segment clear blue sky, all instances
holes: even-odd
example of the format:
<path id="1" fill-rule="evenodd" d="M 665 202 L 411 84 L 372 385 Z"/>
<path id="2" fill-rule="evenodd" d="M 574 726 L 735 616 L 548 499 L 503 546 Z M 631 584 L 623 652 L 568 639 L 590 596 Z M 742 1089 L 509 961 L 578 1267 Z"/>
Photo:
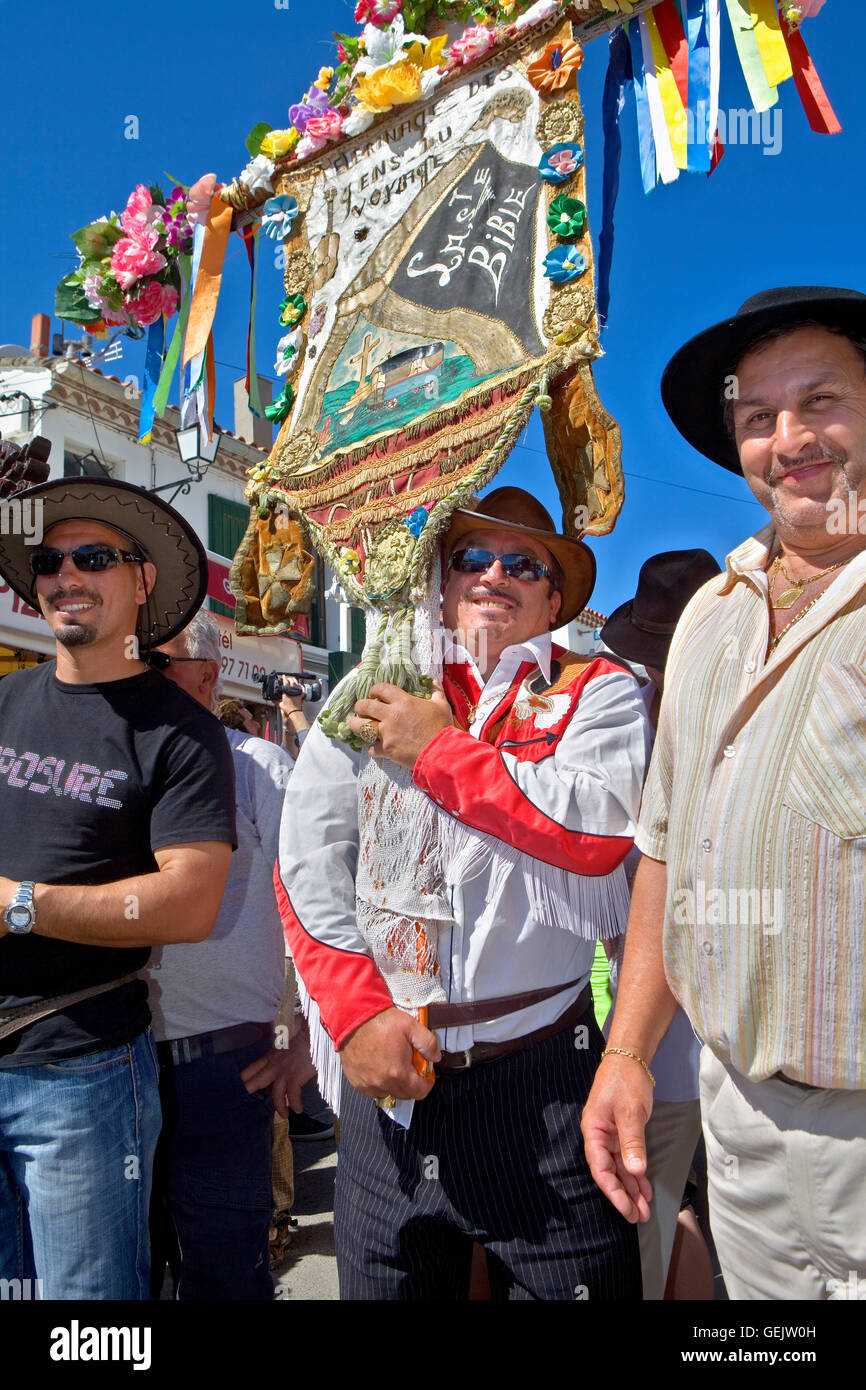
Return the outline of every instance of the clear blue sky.
<path id="1" fill-rule="evenodd" d="M 613 535 L 593 542 L 600 574 L 591 606 L 606 613 L 632 595 L 642 561 L 657 551 L 702 544 L 720 559 L 765 520 L 743 482 L 694 453 L 677 434 L 659 403 L 658 382 L 667 359 L 688 336 L 734 311 L 751 293 L 774 284 L 814 283 L 864 289 L 863 92 L 863 10 L 860 0 L 827 0 L 823 13 L 802 30 L 844 131 L 834 138 L 811 133 L 792 81 L 780 88 L 781 149 L 765 156 L 760 146 L 731 146 L 713 176 L 687 175 L 645 197 L 640 184 L 633 104 L 623 114 L 624 147 L 612 283 L 611 318 L 595 375 L 603 403 L 622 425 L 626 502 Z M 258 121 L 285 126 L 288 110 L 333 55 L 332 31 L 357 32 L 348 0 L 290 0 L 287 10 L 268 0 L 187 0 L 184 5 L 126 10 L 104 0 L 73 7 L 56 0 L 21 0 L 4 14 L 6 126 L 3 223 L 0 238 L 4 286 L 0 341 L 28 344 L 31 315 L 52 310 L 55 283 L 76 264 L 69 233 L 124 203 L 135 183 L 191 181 L 208 170 L 227 182 L 246 163 L 245 136 Z M 232 426 L 231 381 L 243 371 L 249 280 L 241 239 L 233 237 L 215 329 L 218 382 L 217 420 Z M 602 166 L 601 94 L 607 62 L 607 39 L 590 41 L 580 76 L 587 128 L 590 221 L 598 237 Z M 538 414 L 496 481 L 531 488 L 560 517 Z M 271 376 L 281 287 L 269 242 L 259 286 L 258 367 Z M 749 99 L 724 14 L 722 108 L 747 108 Z M 126 341 L 122 360 L 107 370 L 141 373 L 142 349 Z M 124 139 L 125 118 L 138 116 L 139 139 Z"/>

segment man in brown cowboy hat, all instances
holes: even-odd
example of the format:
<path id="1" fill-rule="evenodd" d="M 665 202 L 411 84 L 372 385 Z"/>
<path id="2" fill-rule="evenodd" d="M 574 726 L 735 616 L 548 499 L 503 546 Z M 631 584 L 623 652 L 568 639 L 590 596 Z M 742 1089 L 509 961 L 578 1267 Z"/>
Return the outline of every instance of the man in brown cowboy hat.
<path id="1" fill-rule="evenodd" d="M 866 1158 L 866 1011 L 862 964 L 866 942 L 866 681 L 866 369 L 866 296 L 854 290 L 798 286 L 763 292 L 680 348 L 663 374 L 662 399 L 681 434 L 716 463 L 743 474 L 771 522 L 729 555 L 725 574 L 707 582 L 690 603 L 673 637 L 658 730 L 636 841 L 643 856 L 636 875 L 622 975 L 609 1043 L 582 1121 L 587 1150 L 596 1179 L 620 1212 L 634 1222 L 648 1217 L 644 1127 L 653 1102 L 649 1063 L 679 1000 L 702 1039 L 701 1096 L 714 1239 L 730 1297 L 749 1300 L 866 1298 L 866 1220 L 862 1198 Z"/>
<path id="2" fill-rule="evenodd" d="M 439 838 L 418 845 L 419 861 L 439 854 L 446 889 L 437 931 L 440 997 L 421 1022 L 388 986 L 388 949 L 378 960 L 358 928 L 356 879 L 370 863 L 371 840 L 363 793 L 366 758 L 312 730 L 301 753 L 283 815 L 280 864 L 284 919 L 303 986 L 342 1063 L 341 1142 L 335 1209 L 335 1230 L 342 1297 L 368 1299 L 466 1298 L 473 1240 L 486 1247 L 493 1297 L 598 1300 L 641 1297 L 637 1245 L 623 1220 L 596 1200 L 578 1137 L 579 1114 L 602 1046 L 588 988 L 595 938 L 621 930 L 628 896 L 620 863 L 630 848 L 647 748 L 647 723 L 636 680 L 606 659 L 584 660 L 552 644 L 551 631 L 584 608 L 594 583 L 594 557 L 582 543 L 559 534 L 545 508 L 520 488 L 501 488 L 455 516 L 444 546 L 443 621 L 447 638 L 442 686 L 429 701 L 416 698 L 390 684 L 374 686 L 349 723 L 376 736 L 371 755 L 406 768 Z M 432 949 L 421 928 L 433 915 L 429 896 L 403 924 L 422 955 Z M 435 1077 L 418 1072 L 435 1062 Z"/>
<path id="3" fill-rule="evenodd" d="M 0 572 L 18 594 L 41 609 L 57 640 L 57 660 L 9 675 L 0 682 L 0 825 L 0 1274 L 6 1281 L 35 1279 L 44 1299 L 148 1299 L 148 1211 L 152 1162 L 160 1121 L 156 1066 L 145 983 L 137 978 L 154 943 L 203 940 L 216 919 L 234 839 L 234 780 L 231 756 L 220 723 L 146 666 L 140 653 L 183 628 L 203 599 L 207 560 L 193 531 L 169 506 L 139 489 L 112 480 L 56 479 L 23 494 L 42 514 L 43 536 L 0 533 Z"/>

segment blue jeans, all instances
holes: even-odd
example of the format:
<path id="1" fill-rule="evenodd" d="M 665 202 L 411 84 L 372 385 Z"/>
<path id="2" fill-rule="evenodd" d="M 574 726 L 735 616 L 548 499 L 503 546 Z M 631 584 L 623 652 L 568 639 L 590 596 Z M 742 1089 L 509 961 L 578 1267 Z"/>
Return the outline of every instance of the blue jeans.
<path id="1" fill-rule="evenodd" d="M 161 1122 L 155 1049 L 150 1029 L 127 1045 L 43 1065 L 0 1069 L 0 1279 L 38 1279 L 42 1299 L 145 1300 L 149 1295 L 149 1250 L 148 1219 L 153 1159 Z"/>

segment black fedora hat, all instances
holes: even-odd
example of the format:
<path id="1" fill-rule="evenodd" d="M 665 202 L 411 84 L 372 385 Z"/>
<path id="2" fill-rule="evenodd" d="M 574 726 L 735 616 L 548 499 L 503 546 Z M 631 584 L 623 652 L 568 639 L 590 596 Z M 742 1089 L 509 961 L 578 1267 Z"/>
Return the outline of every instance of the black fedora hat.
<path id="1" fill-rule="evenodd" d="M 661 391 L 663 403 L 679 432 L 701 453 L 732 472 L 741 473 L 737 449 L 724 425 L 723 397 L 726 379 L 734 375 L 738 363 L 753 342 L 773 329 L 804 322 L 814 322 L 838 329 L 853 337 L 866 337 L 866 295 L 855 290 L 820 286 L 794 286 L 765 290 L 749 298 L 733 317 L 716 324 L 690 339 L 673 355 L 662 376 Z"/>
<path id="2" fill-rule="evenodd" d="M 140 645 L 147 648 L 165 643 L 183 629 L 202 604 L 207 591 L 208 569 L 206 553 L 189 523 L 167 503 L 142 489 L 115 479 L 63 478 L 48 481 L 18 494 L 15 501 L 29 500 L 39 508 L 41 534 L 63 521 L 91 521 L 106 526 L 131 540 L 146 559 L 155 563 L 157 578 L 139 617 Z M 35 582 L 29 561 L 35 545 L 18 531 L 0 532 L 0 574 L 20 597 L 37 608 Z"/>
<path id="3" fill-rule="evenodd" d="M 460 539 L 474 531 L 485 529 L 504 529 L 518 534 L 524 533 L 538 541 L 556 558 L 563 572 L 562 604 L 555 626 L 564 626 L 586 606 L 595 584 L 596 564 L 593 552 L 580 541 L 557 532 L 554 521 L 544 506 L 528 491 L 514 486 L 502 486 L 484 497 L 470 499 L 465 508 L 455 509 L 444 543 L 444 558 L 446 562 Z"/>
<path id="4" fill-rule="evenodd" d="M 601 629 L 600 639 L 612 652 L 628 661 L 662 670 L 665 666 L 671 639 L 677 623 L 689 600 L 706 582 L 722 572 L 712 555 L 703 548 L 659 553 L 649 558 L 641 568 L 635 597 L 617 608 Z"/>

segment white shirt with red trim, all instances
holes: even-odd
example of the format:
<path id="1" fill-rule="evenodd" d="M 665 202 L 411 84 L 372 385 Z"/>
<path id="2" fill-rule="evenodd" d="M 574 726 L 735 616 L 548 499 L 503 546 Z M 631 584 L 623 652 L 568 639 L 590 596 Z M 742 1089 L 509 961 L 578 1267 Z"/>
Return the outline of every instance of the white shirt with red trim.
<path id="1" fill-rule="evenodd" d="M 454 928 L 440 932 L 438 950 L 443 989 L 451 1003 L 488 999 L 573 981 L 571 987 L 547 1000 L 487 1023 L 448 1028 L 438 1035 L 443 1051 L 463 1051 L 478 1041 L 497 1042 L 524 1035 L 553 1023 L 572 1004 L 590 976 L 595 937 L 624 931 L 629 896 L 621 864 L 633 843 L 649 746 L 649 727 L 639 685 L 630 673 L 603 657 L 584 662 L 556 648 L 546 634 L 506 649 L 486 683 L 465 651 L 453 648 L 446 659 L 445 686 L 457 718 L 462 712 L 469 726 L 445 728 L 423 749 L 412 778 L 462 828 L 497 848 L 517 872 L 501 872 L 501 863 L 449 885 Z M 281 827 L 278 896 L 296 968 L 318 1016 L 337 1048 L 359 1024 L 391 1004 L 390 996 L 355 922 L 354 874 L 358 856 L 357 776 L 365 757 L 327 738 L 316 724 L 305 741 L 287 794 Z M 617 919 L 601 925 L 566 913 L 556 888 L 546 895 L 546 875 L 573 888 L 587 887 L 586 903 L 608 902 L 605 911 Z M 557 658 L 572 661 L 577 674 L 546 691 Z"/>

